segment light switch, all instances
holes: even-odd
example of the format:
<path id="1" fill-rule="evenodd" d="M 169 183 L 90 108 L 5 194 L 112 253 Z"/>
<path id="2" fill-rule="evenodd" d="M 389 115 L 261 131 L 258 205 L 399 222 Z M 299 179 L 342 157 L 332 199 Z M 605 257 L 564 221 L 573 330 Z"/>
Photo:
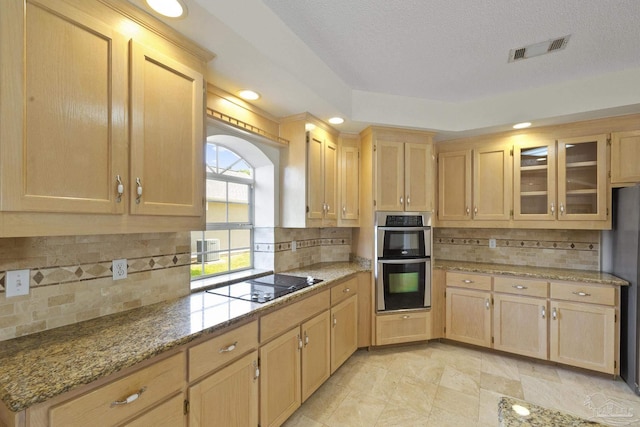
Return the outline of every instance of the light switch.
<path id="1" fill-rule="evenodd" d="M 30 270 L 26 269 L 27 270 L 17 270 L 7 271 L 5 279 L 5 283 L 6 295 L 7 298 L 29 294 L 30 276 Z"/>

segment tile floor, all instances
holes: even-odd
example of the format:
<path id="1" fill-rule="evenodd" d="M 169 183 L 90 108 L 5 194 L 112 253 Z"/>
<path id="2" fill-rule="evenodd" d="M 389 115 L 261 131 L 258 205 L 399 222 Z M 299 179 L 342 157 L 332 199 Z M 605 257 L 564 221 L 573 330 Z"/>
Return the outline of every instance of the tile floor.
<path id="1" fill-rule="evenodd" d="M 359 350 L 287 420 L 283 427 L 372 427 L 413 426 L 455 427 L 478 426 L 498 426 L 497 409 L 500 396 L 510 396 L 612 426 L 640 426 L 640 400 L 622 380 L 613 381 L 612 377 L 541 363 L 526 359 L 439 342 L 368 351 Z"/>

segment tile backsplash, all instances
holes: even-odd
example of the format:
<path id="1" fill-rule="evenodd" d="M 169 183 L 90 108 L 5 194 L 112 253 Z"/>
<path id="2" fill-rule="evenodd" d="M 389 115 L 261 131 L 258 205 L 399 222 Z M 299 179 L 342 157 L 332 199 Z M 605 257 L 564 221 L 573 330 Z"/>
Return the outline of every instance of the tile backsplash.
<path id="1" fill-rule="evenodd" d="M 433 232 L 433 255 L 435 259 L 536 266 L 542 267 L 563 268 L 589 270 L 600 270 L 600 232 L 595 230 L 551 230 L 475 229 L 437 228 Z M 496 239 L 496 248 L 489 248 L 489 239 Z"/>
<path id="2" fill-rule="evenodd" d="M 0 239 L 0 291 L 4 291 L 4 283 L 7 270 L 30 269 L 30 295 L 6 298 L 6 292 L 0 292 L 0 341 L 146 305 L 189 294 L 190 233 L 186 232 L 87 236 L 16 238 Z M 112 279 L 111 260 L 127 258 L 128 275 L 126 279 L 116 281 Z"/>

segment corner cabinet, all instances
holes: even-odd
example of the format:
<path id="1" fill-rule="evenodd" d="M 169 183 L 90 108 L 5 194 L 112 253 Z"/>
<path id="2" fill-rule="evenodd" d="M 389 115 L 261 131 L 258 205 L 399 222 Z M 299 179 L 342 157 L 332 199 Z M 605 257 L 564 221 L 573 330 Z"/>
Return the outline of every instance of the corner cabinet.
<path id="1" fill-rule="evenodd" d="M 38 0 L 25 2 L 10 0 L 0 9 L 0 119 L 4 124 L 0 130 L 0 215 L 3 221 L 0 236 L 83 234 L 126 232 L 190 230 L 203 224 L 203 196 L 204 90 L 203 71 L 210 55 L 184 39 L 170 41 L 143 27 L 152 19 L 125 2 Z M 126 27 L 139 29 L 135 35 L 129 36 L 123 32 Z M 162 26 L 154 20 L 150 26 Z"/>
<path id="2" fill-rule="evenodd" d="M 358 227 L 360 223 L 360 142 L 358 136 L 346 135 L 340 135 L 339 140 L 339 185 L 338 226 L 349 227 Z"/>
<path id="3" fill-rule="evenodd" d="M 280 135 L 290 141 L 287 150 L 282 150 L 281 203 L 282 226 L 294 228 L 315 227 L 336 227 L 338 220 L 338 137 L 337 132 L 310 114 L 305 113 L 282 119 Z"/>

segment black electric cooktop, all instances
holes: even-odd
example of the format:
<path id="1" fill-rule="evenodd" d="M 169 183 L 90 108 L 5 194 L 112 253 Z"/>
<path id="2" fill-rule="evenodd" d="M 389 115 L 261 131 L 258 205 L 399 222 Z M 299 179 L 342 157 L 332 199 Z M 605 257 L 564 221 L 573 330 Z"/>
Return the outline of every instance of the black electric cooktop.
<path id="1" fill-rule="evenodd" d="M 301 277 L 282 274 L 273 274 L 242 282 L 228 285 L 205 291 L 208 293 L 259 303 L 265 303 L 285 295 L 318 283 L 323 280 L 307 277 Z"/>

